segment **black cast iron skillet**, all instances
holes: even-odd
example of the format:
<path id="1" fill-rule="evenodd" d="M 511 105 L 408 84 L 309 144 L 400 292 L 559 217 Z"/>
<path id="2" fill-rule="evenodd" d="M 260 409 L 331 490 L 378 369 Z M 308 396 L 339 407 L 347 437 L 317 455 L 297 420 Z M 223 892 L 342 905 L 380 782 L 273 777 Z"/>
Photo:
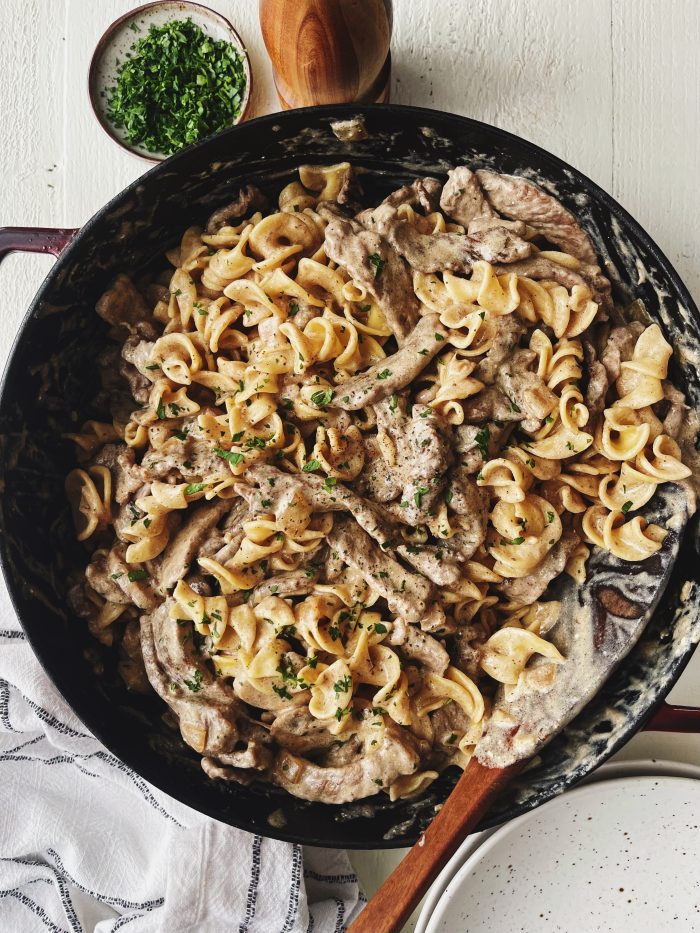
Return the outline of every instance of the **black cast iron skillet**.
<path id="1" fill-rule="evenodd" d="M 561 160 L 504 131 L 455 115 L 399 106 L 362 107 L 369 138 L 353 143 L 341 143 L 330 130 L 330 120 L 355 116 L 358 108 L 345 106 L 290 111 L 250 121 L 192 147 L 158 165 L 108 203 L 78 231 L 0 231 L 0 254 L 17 247 L 61 254 L 26 314 L 4 376 L 0 406 L 3 478 L 0 493 L 1 560 L 13 603 L 37 656 L 63 696 L 89 729 L 115 754 L 148 781 L 197 810 L 244 829 L 307 844 L 368 848 L 412 845 L 458 777 L 451 768 L 417 801 L 390 802 L 383 796 L 345 807 L 305 803 L 269 788 L 245 788 L 207 779 L 196 756 L 162 720 L 161 700 L 128 694 L 116 672 L 114 658 L 90 637 L 83 623 L 71 615 L 64 597 L 68 573 L 85 564 L 86 554 L 75 542 L 62 487 L 65 474 L 74 464 L 73 445 L 60 437 L 90 417 L 105 415 L 90 406 L 99 381 L 94 359 L 106 340 L 105 327 L 93 307 L 115 273 L 149 267 L 192 223 L 202 223 L 213 208 L 229 200 L 242 183 L 252 181 L 273 194 L 293 177 L 298 163 L 330 163 L 346 158 L 372 173 L 363 177 L 370 204 L 419 173 L 440 175 L 459 162 L 532 176 L 578 214 L 592 234 L 622 303 L 640 296 L 679 350 L 691 354 L 700 350 L 700 316 L 681 280 L 654 242 L 610 196 Z M 699 635 L 697 528 L 688 526 L 670 582 L 645 635 L 591 703 L 544 751 L 483 825 L 491 825 L 532 808 L 580 780 L 632 736 L 658 707 L 687 662 Z M 698 406 L 698 367 L 674 363 L 673 378 Z M 663 706 L 656 727 L 697 729 L 692 710 L 680 715 Z"/>

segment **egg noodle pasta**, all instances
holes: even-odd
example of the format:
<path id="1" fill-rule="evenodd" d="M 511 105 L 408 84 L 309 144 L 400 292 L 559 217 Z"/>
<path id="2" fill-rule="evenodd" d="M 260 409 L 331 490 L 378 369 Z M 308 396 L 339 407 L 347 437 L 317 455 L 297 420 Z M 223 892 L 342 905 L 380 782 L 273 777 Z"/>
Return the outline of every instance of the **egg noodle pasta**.
<path id="1" fill-rule="evenodd" d="M 586 235 L 552 197 L 549 211 L 567 231 L 548 243 L 531 217 L 500 217 L 467 167 L 452 170 L 447 181 L 416 179 L 365 210 L 359 175 L 344 161 L 332 166 L 307 165 L 279 191 L 275 207 L 251 184 L 201 225 L 192 225 L 166 254 L 169 266 L 148 279 L 119 276 L 97 304 L 114 342 L 103 358 L 102 420 L 89 420 L 66 437 L 75 444 L 77 464 L 64 483 L 78 538 L 90 553 L 85 575 L 72 583 L 71 604 L 97 638 L 119 649 L 120 668 L 131 690 L 155 690 L 177 718 L 183 739 L 202 756 L 202 768 L 215 779 L 271 782 L 304 799 L 340 803 L 384 792 L 393 800 L 420 796 L 448 765 L 465 768 L 488 729 L 496 698 L 549 691 L 566 659 L 554 642 L 562 605 L 546 589 L 563 572 L 572 586 L 583 586 L 592 549 L 606 550 L 611 561 L 643 561 L 660 550 L 668 532 L 642 514 L 660 485 L 688 481 L 688 437 L 670 416 L 668 371 L 672 350 L 658 325 L 611 324 L 609 283 L 589 260 Z M 508 190 L 512 176 L 496 176 Z"/>

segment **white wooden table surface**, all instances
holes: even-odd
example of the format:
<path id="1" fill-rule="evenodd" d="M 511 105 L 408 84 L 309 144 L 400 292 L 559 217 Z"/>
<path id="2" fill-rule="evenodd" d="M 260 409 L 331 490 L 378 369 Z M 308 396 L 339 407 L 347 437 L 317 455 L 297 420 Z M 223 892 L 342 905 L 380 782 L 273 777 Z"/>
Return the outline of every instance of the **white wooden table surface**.
<path id="1" fill-rule="evenodd" d="M 605 188 L 639 220 L 669 256 L 700 304 L 700 56 L 700 2 L 691 0 L 394 0 L 392 100 L 465 114 L 502 127 L 535 142 L 575 165 Z M 100 34 L 117 16 L 139 4 L 138 0 L 0 0 L 0 225 L 79 226 L 109 198 L 144 171 L 147 165 L 123 152 L 106 137 L 92 116 L 85 87 L 89 59 Z M 20 319 L 52 261 L 48 256 L 12 255 L 0 268 L 0 360 L 4 363 Z M 253 0 L 208 0 L 210 5 L 233 20 L 249 49 L 254 77 L 253 116 L 278 109 Z M 645 733 L 633 739 L 617 758 L 663 757 L 700 764 L 700 738 Z M 404 852 L 355 853 L 352 860 L 370 894 Z M 700 705 L 700 655 L 696 656 L 670 697 L 676 702 Z M 0 611 L 11 612 L 3 586 Z"/>

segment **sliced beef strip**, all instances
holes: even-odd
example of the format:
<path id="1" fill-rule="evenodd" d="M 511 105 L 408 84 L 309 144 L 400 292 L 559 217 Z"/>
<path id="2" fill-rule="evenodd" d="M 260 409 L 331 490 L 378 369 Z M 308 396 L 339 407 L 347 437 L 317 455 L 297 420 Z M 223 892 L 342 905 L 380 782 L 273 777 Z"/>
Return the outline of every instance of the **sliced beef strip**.
<path id="1" fill-rule="evenodd" d="M 132 334 L 127 339 L 122 346 L 121 355 L 123 359 L 134 366 L 141 375 L 145 376 L 154 371 L 147 368 L 151 363 L 151 359 L 155 343 L 154 341 L 144 340 L 137 335 Z"/>
<path id="2" fill-rule="evenodd" d="M 131 396 L 139 405 L 144 406 L 148 403 L 152 386 L 151 382 L 144 376 L 140 373 L 136 367 L 122 359 L 119 366 L 119 372 L 123 379 L 127 382 Z"/>
<path id="3" fill-rule="evenodd" d="M 420 758 L 411 735 L 407 730 L 403 730 L 386 717 L 383 741 L 374 751 L 360 755 L 348 764 L 334 767 L 325 767 L 312 763 L 285 750 L 279 753 L 268 775 L 271 780 L 294 796 L 311 801 L 320 800 L 326 803 L 345 803 L 376 794 L 382 788 L 388 788 L 397 777 L 413 773 L 419 766 Z"/>
<path id="4" fill-rule="evenodd" d="M 409 385 L 442 349 L 448 332 L 440 322 L 438 315 L 432 313 L 423 316 L 397 352 L 377 362 L 361 373 L 340 384 L 335 390 L 331 406 L 350 411 L 358 410 L 388 397 Z"/>
<path id="5" fill-rule="evenodd" d="M 412 277 L 404 261 L 386 242 L 379 234 L 366 230 L 357 222 L 334 217 L 328 222 L 325 232 L 325 248 L 327 256 L 346 270 L 356 282 L 364 287 L 378 304 L 384 313 L 387 323 L 401 344 L 413 330 L 418 320 L 420 305 L 413 288 Z"/>
<path id="6" fill-rule="evenodd" d="M 181 732 L 184 740 L 202 755 L 214 756 L 233 751 L 240 737 L 238 722 L 243 713 L 243 708 L 230 687 L 211 673 L 206 665 L 192 653 L 191 626 L 182 626 L 174 619 L 169 619 L 169 606 L 166 602 L 155 612 L 141 617 L 141 641 L 144 664 L 151 685 L 178 717 Z"/>
<path id="7" fill-rule="evenodd" d="M 587 383 L 585 395 L 585 403 L 591 415 L 601 414 L 605 407 L 605 401 L 610 383 L 606 368 L 596 357 L 595 350 L 590 341 L 584 339 L 583 344 L 587 373 Z"/>
<path id="8" fill-rule="evenodd" d="M 147 336 L 151 339 L 155 339 L 159 334 L 150 320 L 150 310 L 143 296 L 127 275 L 120 273 L 114 280 L 109 289 L 101 296 L 96 305 L 96 313 L 114 327 L 126 326 L 133 334 L 138 324 L 142 336 Z"/>
<path id="9" fill-rule="evenodd" d="M 108 553 L 98 550 L 93 555 L 85 570 L 85 576 L 89 585 L 98 593 L 110 602 L 123 605 L 131 605 L 131 598 L 112 576 L 108 568 Z"/>
<path id="10" fill-rule="evenodd" d="M 345 563 L 359 571 L 368 584 L 387 600 L 390 609 L 410 621 L 417 621 L 426 613 L 432 594 L 432 585 L 424 578 L 407 570 L 376 543 L 373 538 L 350 518 L 337 518 L 328 537 L 329 546 L 340 555 Z"/>
<path id="11" fill-rule="evenodd" d="M 496 379 L 497 385 L 506 396 L 523 415 L 523 427 L 529 431 L 538 430 L 542 424 L 542 420 L 558 405 L 559 399 L 545 384 L 540 377 L 529 369 L 537 357 L 533 350 L 526 349 L 518 349 L 500 366 Z"/>
<path id="12" fill-rule="evenodd" d="M 149 475 L 140 465 L 136 464 L 134 450 L 125 444 L 105 444 L 92 461 L 97 465 L 103 465 L 109 469 L 112 479 L 115 500 L 117 504 L 122 505 L 149 481 Z"/>
<path id="13" fill-rule="evenodd" d="M 201 766 L 206 775 L 213 780 L 224 780 L 237 783 L 243 786 L 248 786 L 260 777 L 254 770 L 230 767 L 221 765 L 215 758 L 203 757 L 201 761 Z"/>
<path id="14" fill-rule="evenodd" d="M 662 384 L 664 393 L 664 398 L 667 404 L 667 409 L 663 419 L 663 432 L 678 440 L 682 433 L 683 426 L 688 414 L 689 408 L 686 403 L 685 394 L 675 387 L 671 382 L 664 380 Z"/>
<path id="15" fill-rule="evenodd" d="M 159 599 L 153 588 L 153 582 L 150 575 L 143 579 L 129 579 L 129 573 L 143 571 L 142 565 L 129 565 L 125 559 L 126 547 L 125 543 L 119 542 L 111 550 L 107 556 L 106 563 L 106 572 L 115 581 L 129 599 L 133 603 L 140 609 L 148 611 L 155 609 L 158 604 Z"/>
<path id="16" fill-rule="evenodd" d="M 254 606 L 269 596 L 274 595 L 284 599 L 293 596 L 306 595 L 313 592 L 319 577 L 319 569 L 310 566 L 303 570 L 286 572 L 274 575 L 256 586 L 249 597 L 248 604 Z"/>
<path id="17" fill-rule="evenodd" d="M 474 172 L 466 166 L 458 166 L 448 172 L 448 180 L 444 185 L 440 199 L 440 206 L 443 212 L 467 230 L 474 219 L 490 219 L 496 216 L 485 196 L 480 183 Z"/>
<path id="18" fill-rule="evenodd" d="M 477 486 L 468 473 L 468 468 L 462 465 L 453 468 L 450 472 L 448 482 L 451 493 L 450 507 L 457 517 L 450 522 L 455 533 L 443 541 L 443 546 L 448 555 L 452 555 L 462 562 L 470 560 L 485 539 L 488 519 L 489 501 L 488 491 Z"/>
<path id="19" fill-rule="evenodd" d="M 433 730 L 434 743 L 447 751 L 456 752 L 459 738 L 470 730 L 473 725 L 472 721 L 460 706 L 456 703 L 450 703 L 430 713 L 430 719 Z"/>
<path id="20" fill-rule="evenodd" d="M 374 210 L 366 213 L 362 218 L 369 230 L 379 233 L 408 263 L 415 270 L 426 273 L 445 272 L 469 272 L 477 260 L 485 260 L 491 263 L 512 263 L 526 258 L 532 253 L 532 244 L 502 227 L 493 228 L 473 235 L 450 233 L 422 234 L 416 227 L 400 216 L 395 208 L 389 205 L 381 205 Z"/>
<path id="21" fill-rule="evenodd" d="M 462 403 L 465 424 L 482 424 L 486 422 L 520 422 L 523 418 L 522 411 L 517 411 L 512 401 L 496 386 L 488 386 L 487 388 L 468 398 Z"/>
<path id="22" fill-rule="evenodd" d="M 478 170 L 477 177 L 492 207 L 501 214 L 511 219 L 523 221 L 537 230 L 545 239 L 587 263 L 596 264 L 597 259 L 594 247 L 588 235 L 580 226 L 574 215 L 555 198 L 524 177 L 501 174 L 486 170 Z"/>
<path id="23" fill-rule="evenodd" d="M 608 311 L 612 309 L 611 286 L 607 278 L 603 276 L 598 266 L 582 264 L 578 271 L 573 270 L 545 257 L 534 255 L 527 259 L 508 265 L 498 264 L 494 266 L 494 270 L 497 275 L 513 273 L 536 280 L 551 280 L 561 285 L 570 291 L 575 285 L 586 286 L 590 291 L 593 298 L 603 310 Z"/>
<path id="24" fill-rule="evenodd" d="M 420 524 L 426 521 L 434 504 L 444 493 L 444 475 L 452 460 L 452 450 L 448 427 L 435 413 L 427 417 L 421 417 L 428 410 L 422 406 L 414 406 L 411 419 L 406 416 L 405 401 L 402 397 L 394 402 L 385 400 L 375 406 L 378 425 L 390 436 L 396 451 L 395 470 L 403 481 L 402 500 L 403 521 L 407 524 Z"/>
<path id="25" fill-rule="evenodd" d="M 193 509 L 187 509 L 183 523 L 175 535 L 170 540 L 157 569 L 157 584 L 159 591 L 163 594 L 174 587 L 178 581 L 184 578 L 192 565 L 203 543 L 222 517 L 231 507 L 231 501 L 218 499 Z"/>
<path id="26" fill-rule="evenodd" d="M 515 314 L 507 314 L 497 318 L 497 325 L 498 329 L 493 339 L 492 344 L 473 372 L 473 377 L 487 385 L 493 384 L 502 365 L 511 355 L 521 339 L 526 333 L 526 327 Z"/>
<path id="27" fill-rule="evenodd" d="M 182 422 L 178 427 L 186 436 L 184 440 L 174 436 L 157 448 L 148 447 L 142 457 L 142 466 L 148 473 L 150 478 L 164 481 L 169 479 L 192 482 L 205 478 L 210 481 L 226 478 L 230 473 L 226 461 L 215 454 L 216 444 L 206 437 L 198 436 L 198 424 L 195 420 Z"/>
<path id="28" fill-rule="evenodd" d="M 644 325 L 638 322 L 633 322 L 626 325 L 615 327 L 611 330 L 605 345 L 600 355 L 600 360 L 605 368 L 611 383 L 619 378 L 621 371 L 621 363 L 631 359 L 636 342 L 644 329 Z"/>
<path id="29" fill-rule="evenodd" d="M 275 717 L 270 727 L 270 736 L 278 745 L 296 755 L 314 755 L 332 747 L 337 741 L 337 737 L 328 731 L 327 724 L 311 715 L 305 705 L 291 708 L 282 709 Z"/>
<path id="30" fill-rule="evenodd" d="M 215 234 L 224 226 L 234 225 L 245 217 L 257 211 L 263 211 L 267 208 L 268 200 L 256 186 L 249 184 L 239 190 L 238 195 L 229 203 L 213 212 L 208 219 L 205 230 L 206 234 Z"/>
<path id="31" fill-rule="evenodd" d="M 506 580 L 497 587 L 501 594 L 517 604 L 530 605 L 542 596 L 550 582 L 562 573 L 569 558 L 579 543 L 580 539 L 574 531 L 567 531 L 548 553 L 541 563 L 533 573 L 525 577 Z"/>
<path id="32" fill-rule="evenodd" d="M 477 486 L 463 466 L 456 466 L 450 472 L 448 479 L 451 494 L 450 509 L 461 517 L 475 517 L 485 525 L 488 516 L 489 494 L 487 490 Z"/>
<path id="33" fill-rule="evenodd" d="M 460 463 L 470 475 L 479 472 L 486 460 L 494 458 L 511 435 L 514 426 L 512 422 L 500 425 L 490 423 L 486 425 L 476 424 L 462 424 L 455 429 L 454 444 Z"/>
<path id="34" fill-rule="evenodd" d="M 381 503 L 389 502 L 399 496 L 403 487 L 401 479 L 396 472 L 385 460 L 373 437 L 365 437 L 364 441 L 365 451 L 365 461 L 363 469 L 356 481 L 358 490 L 363 495 L 373 501 Z"/>
<path id="35" fill-rule="evenodd" d="M 432 213 L 440 208 L 440 194 L 442 186 L 438 179 L 429 176 L 421 179 L 415 179 L 411 185 L 405 185 L 388 195 L 381 203 L 395 207 L 405 204 L 412 205 L 419 204 L 426 213 Z"/>
<path id="36" fill-rule="evenodd" d="M 416 661 L 429 670 L 442 676 L 450 662 L 449 654 L 445 648 L 437 639 L 423 631 L 419 627 L 410 624 L 398 617 L 393 624 L 388 643 L 399 648 L 399 655 L 407 661 Z"/>

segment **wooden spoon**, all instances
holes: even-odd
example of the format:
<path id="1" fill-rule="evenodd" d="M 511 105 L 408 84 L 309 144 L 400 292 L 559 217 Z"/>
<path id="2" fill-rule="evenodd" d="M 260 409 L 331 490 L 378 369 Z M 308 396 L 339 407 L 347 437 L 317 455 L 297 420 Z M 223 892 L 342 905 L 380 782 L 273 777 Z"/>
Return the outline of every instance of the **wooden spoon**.
<path id="1" fill-rule="evenodd" d="M 430 825 L 400 864 L 384 882 L 356 920 L 349 927 L 347 933 L 398 933 L 439 873 L 467 835 L 483 817 L 488 807 L 503 789 L 522 769 L 527 762 L 521 760 L 505 768 L 486 768 L 473 757 L 447 800 Z"/>

